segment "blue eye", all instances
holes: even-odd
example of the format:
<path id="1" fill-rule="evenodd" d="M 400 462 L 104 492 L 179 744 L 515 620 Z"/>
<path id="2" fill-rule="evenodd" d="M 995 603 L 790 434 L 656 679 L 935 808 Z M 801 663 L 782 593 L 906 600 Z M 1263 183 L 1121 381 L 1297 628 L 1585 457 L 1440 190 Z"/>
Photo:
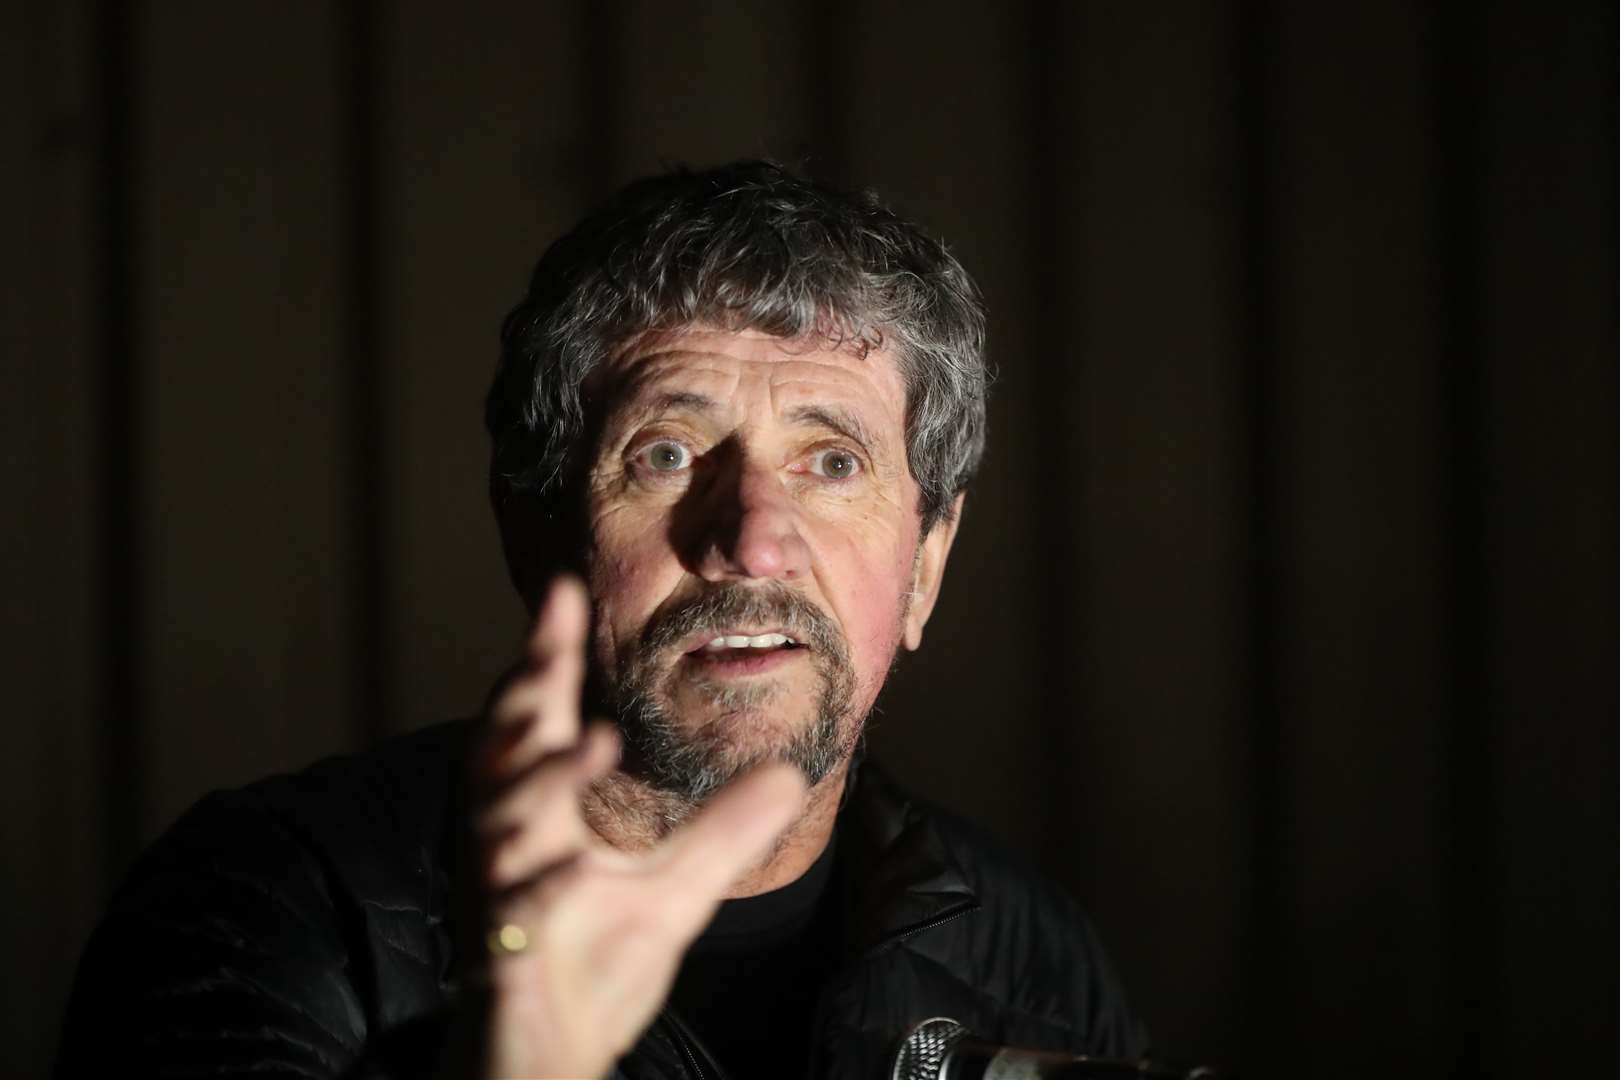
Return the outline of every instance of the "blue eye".
<path id="1" fill-rule="evenodd" d="M 849 478 L 859 472 L 860 464 L 854 454 L 842 449 L 833 448 L 817 452 L 813 457 L 813 471 L 830 479 L 840 480 Z"/>
<path id="2" fill-rule="evenodd" d="M 667 440 L 662 440 L 645 446 L 637 455 L 638 459 L 651 470 L 659 472 L 677 472 L 689 466 L 691 458 L 690 452 L 683 444 Z"/>

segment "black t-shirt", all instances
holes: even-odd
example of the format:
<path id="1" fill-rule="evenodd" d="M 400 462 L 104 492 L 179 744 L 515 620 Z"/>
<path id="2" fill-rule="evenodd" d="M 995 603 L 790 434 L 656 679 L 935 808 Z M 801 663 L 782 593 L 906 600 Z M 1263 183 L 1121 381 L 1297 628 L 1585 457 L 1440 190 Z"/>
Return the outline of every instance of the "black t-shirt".
<path id="1" fill-rule="evenodd" d="M 840 957 L 841 922 L 834 884 L 837 836 L 799 880 L 758 896 L 723 902 L 709 926 L 688 951 L 670 997 L 673 1008 L 733 1080 L 804 1076 L 815 1009 L 823 983 Z"/>

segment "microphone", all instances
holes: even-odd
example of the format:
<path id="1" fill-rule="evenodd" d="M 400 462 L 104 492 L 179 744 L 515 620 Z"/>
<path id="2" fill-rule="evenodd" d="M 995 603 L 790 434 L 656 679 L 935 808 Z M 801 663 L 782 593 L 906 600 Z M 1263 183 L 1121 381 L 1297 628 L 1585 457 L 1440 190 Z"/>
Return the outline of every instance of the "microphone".
<path id="1" fill-rule="evenodd" d="M 1216 1072 L 1204 1066 L 1182 1071 L 1150 1060 L 1131 1061 L 1008 1047 L 975 1038 L 963 1025 L 947 1017 L 935 1017 L 918 1024 L 901 1044 L 890 1080 L 1218 1080 Z"/>

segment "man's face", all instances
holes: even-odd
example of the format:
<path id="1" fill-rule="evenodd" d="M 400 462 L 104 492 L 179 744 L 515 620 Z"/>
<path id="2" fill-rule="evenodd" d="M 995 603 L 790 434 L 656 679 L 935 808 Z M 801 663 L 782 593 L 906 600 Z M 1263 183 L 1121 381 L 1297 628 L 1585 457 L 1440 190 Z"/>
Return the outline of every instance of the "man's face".
<path id="1" fill-rule="evenodd" d="M 694 328 L 640 339 L 594 376 L 601 435 L 587 481 L 588 571 L 595 607 L 592 665 L 619 707 L 633 755 L 659 785 L 697 799 L 754 761 L 791 759 L 818 781 L 847 757 L 903 639 L 914 647 L 932 604 L 952 529 L 943 525 L 920 547 L 919 491 L 906 463 L 904 384 L 891 356 L 881 349 L 860 355 L 756 334 Z"/>

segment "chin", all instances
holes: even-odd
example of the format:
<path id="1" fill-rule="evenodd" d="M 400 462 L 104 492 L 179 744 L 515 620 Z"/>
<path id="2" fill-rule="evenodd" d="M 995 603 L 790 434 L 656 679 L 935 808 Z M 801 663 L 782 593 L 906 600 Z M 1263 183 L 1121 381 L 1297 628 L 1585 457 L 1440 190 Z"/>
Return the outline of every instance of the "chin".
<path id="1" fill-rule="evenodd" d="M 791 717 L 766 702 L 753 702 L 722 708 L 711 702 L 681 702 L 645 710 L 630 718 L 634 726 L 627 733 L 648 769 L 645 777 L 658 788 L 697 804 L 755 764 L 778 761 L 796 766 L 812 786 L 832 775 L 849 756 L 860 727 L 845 717 L 802 704 Z"/>
<path id="2" fill-rule="evenodd" d="M 693 732 L 692 738 L 709 744 L 715 754 L 743 764 L 774 758 L 787 753 L 793 744 L 804 737 L 815 722 L 815 716 L 806 716 L 787 722 L 778 714 L 758 709 L 743 709 L 709 714 L 686 729 Z"/>

